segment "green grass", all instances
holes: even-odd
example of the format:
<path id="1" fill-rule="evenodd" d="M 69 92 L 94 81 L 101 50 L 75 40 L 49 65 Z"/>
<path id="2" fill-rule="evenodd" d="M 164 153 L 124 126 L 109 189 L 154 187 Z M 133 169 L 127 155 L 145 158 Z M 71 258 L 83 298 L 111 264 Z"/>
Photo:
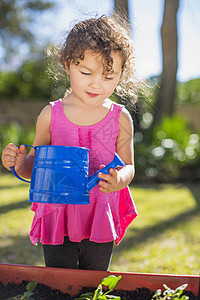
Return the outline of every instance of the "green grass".
<path id="1" fill-rule="evenodd" d="M 115 246 L 110 270 L 124 272 L 160 273 L 175 274 L 194 274 L 199 275 L 200 265 L 200 257 L 199 253 L 200 249 L 200 185 L 188 185 L 163 185 L 132 187 L 131 190 L 139 215 L 129 227 L 125 236 L 119 246 Z M 7 263 L 35 265 L 44 265 L 42 250 L 40 243 L 37 247 L 31 244 L 28 236 L 33 216 L 33 212 L 30 209 L 31 204 L 27 202 L 29 185 L 21 182 L 11 175 L 0 175 L 0 263 Z"/>
<path id="2" fill-rule="evenodd" d="M 199 253 L 200 249 L 200 199 L 199 186 L 191 185 L 192 186 L 176 185 L 159 185 L 154 187 L 147 186 L 145 187 L 136 187 L 131 189 L 133 197 L 137 207 L 139 215 L 130 226 L 122 243 L 115 249 L 111 266 L 111 270 L 127 271 L 134 272 L 180 274 L 195 274 L 199 275 L 200 265 L 200 257 Z"/>
<path id="3" fill-rule="evenodd" d="M 12 263 L 16 264 L 39 265 L 44 265 L 42 250 L 41 245 L 37 246 L 32 245 L 29 238 L 29 232 L 32 220 L 34 213 L 30 210 L 31 204 L 27 202 L 28 194 L 29 184 L 21 182 L 11 175 L 1 175 L 0 178 L 0 263 Z"/>

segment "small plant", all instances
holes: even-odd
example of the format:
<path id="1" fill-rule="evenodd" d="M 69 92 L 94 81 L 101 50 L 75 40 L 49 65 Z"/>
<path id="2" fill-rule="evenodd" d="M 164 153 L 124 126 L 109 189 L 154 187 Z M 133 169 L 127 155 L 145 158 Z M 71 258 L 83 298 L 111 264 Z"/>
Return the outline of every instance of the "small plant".
<path id="1" fill-rule="evenodd" d="M 23 295 L 19 295 L 6 299 L 7 300 L 33 300 L 35 299 L 30 297 L 33 295 L 33 291 L 35 288 L 37 284 L 36 280 L 34 278 L 34 280 L 28 283 L 26 287 L 26 290 Z"/>
<path id="2" fill-rule="evenodd" d="M 156 299 L 157 300 L 185 300 L 189 299 L 189 297 L 184 295 L 182 295 L 183 291 L 187 286 L 187 284 L 184 284 L 174 290 L 170 289 L 167 285 L 164 284 L 165 291 L 162 293 L 161 289 L 158 289 L 155 293 L 152 299 L 152 300 Z"/>
<path id="3" fill-rule="evenodd" d="M 78 300 L 78 299 L 85 300 L 96 300 L 98 299 L 102 300 L 113 299 L 118 300 L 122 299 L 118 296 L 108 295 L 108 293 L 114 290 L 121 278 L 121 276 L 115 277 L 117 276 L 111 275 L 102 280 L 102 282 L 98 285 L 97 289 L 93 292 L 88 292 L 83 294 L 78 298 L 75 299 Z M 107 286 L 108 286 L 109 290 L 104 293 L 103 290 L 102 285 Z"/>

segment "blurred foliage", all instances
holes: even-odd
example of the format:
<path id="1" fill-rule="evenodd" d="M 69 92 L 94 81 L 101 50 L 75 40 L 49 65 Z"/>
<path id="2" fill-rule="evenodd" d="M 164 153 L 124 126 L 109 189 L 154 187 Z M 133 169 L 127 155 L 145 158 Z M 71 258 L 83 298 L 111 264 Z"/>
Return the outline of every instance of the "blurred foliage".
<path id="1" fill-rule="evenodd" d="M 193 79 L 183 83 L 178 83 L 177 86 L 177 91 L 176 102 L 180 104 L 189 103 L 193 104 L 198 103 L 200 103 L 200 78 L 196 78 L 198 79 Z"/>
<path id="2" fill-rule="evenodd" d="M 0 156 L 1 158 L 2 151 L 7 145 L 7 144 L 11 142 L 18 146 L 25 143 L 28 144 L 32 145 L 35 137 L 35 126 L 23 126 L 18 123 L 12 123 L 12 124 L 1 126 L 0 127 Z M 2 167 L 1 169 L 3 169 L 0 171 L 5 171 L 7 170 Z M 28 152 L 31 149 L 27 149 Z M 1 163 L 0 165 L 1 167 Z"/>
<path id="3" fill-rule="evenodd" d="M 177 82 L 176 87 L 176 99 L 175 103 L 178 104 L 187 104 L 185 103 L 191 104 L 200 103 L 200 78 L 196 78 L 188 81 L 182 82 Z M 150 79 L 151 93 L 152 91 L 151 98 L 151 99 L 154 104 L 156 97 L 156 96 L 160 87 L 160 80 L 159 76 L 155 77 L 151 77 Z"/>
<path id="4" fill-rule="evenodd" d="M 22 45 L 28 47 L 29 51 L 36 49 L 36 40 L 34 36 L 33 28 L 38 16 L 45 11 L 50 9 L 54 7 L 54 1 L 40 0 L 26 0 L 28 1 L 20 0 L 0 0 L 0 46 L 4 49 L 3 56 L 4 60 L 9 60 L 12 55 L 18 53 Z"/>
<path id="5" fill-rule="evenodd" d="M 135 137 L 135 146 L 136 168 L 136 178 L 143 180 L 144 178 L 155 181 L 162 182 L 170 182 L 182 180 L 190 180 L 195 181 L 200 179 L 200 134 L 191 132 L 186 121 L 181 116 L 174 116 L 170 118 L 168 117 L 163 118 L 160 124 L 155 127 L 153 133 L 153 137 L 151 145 L 148 142 L 148 128 L 142 132 L 136 132 Z M 143 118 L 143 122 L 145 122 L 145 118 Z M 146 118 L 148 123 L 149 118 Z"/>
<path id="6" fill-rule="evenodd" d="M 30 144 L 32 145 L 34 140 L 35 134 L 35 126 L 30 126 L 26 127 L 21 125 L 18 123 L 13 123 L 6 126 L 0 126 L 0 146 L 1 152 L 3 148 L 4 149 L 7 144 L 11 142 L 18 146 L 19 145 L 26 143 L 26 144 Z"/>
<path id="7" fill-rule="evenodd" d="M 27 61 L 22 64 L 18 71 L 6 72 L 0 71 L 0 95 L 1 101 L 29 101 L 35 101 L 48 100 L 55 96 L 56 99 L 64 95 L 66 87 L 66 83 L 60 83 L 56 86 L 53 80 L 48 75 L 46 71 L 46 67 L 45 63 L 42 59 L 35 61 Z"/>

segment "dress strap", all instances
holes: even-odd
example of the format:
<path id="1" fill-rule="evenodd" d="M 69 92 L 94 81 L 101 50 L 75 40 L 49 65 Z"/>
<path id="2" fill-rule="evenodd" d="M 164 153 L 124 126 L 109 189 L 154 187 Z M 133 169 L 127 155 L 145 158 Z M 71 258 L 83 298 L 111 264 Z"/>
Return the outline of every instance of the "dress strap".
<path id="1" fill-rule="evenodd" d="M 56 118 L 60 113 L 59 113 L 62 109 L 62 99 L 58 99 L 60 100 L 49 102 L 49 103 L 51 107 L 52 112 L 51 117 L 50 129 L 50 133 L 52 133 L 54 126 Z"/>
<path id="2" fill-rule="evenodd" d="M 112 108 L 116 115 L 116 118 L 119 119 L 121 113 L 125 106 L 120 104 L 115 103 L 114 101 L 112 104 Z"/>

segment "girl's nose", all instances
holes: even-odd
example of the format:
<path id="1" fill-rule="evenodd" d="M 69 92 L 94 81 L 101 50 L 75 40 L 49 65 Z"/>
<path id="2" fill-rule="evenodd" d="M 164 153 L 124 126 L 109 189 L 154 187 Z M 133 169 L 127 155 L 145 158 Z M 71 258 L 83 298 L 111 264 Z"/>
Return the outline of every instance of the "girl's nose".
<path id="1" fill-rule="evenodd" d="M 97 77 L 91 77 L 91 79 L 89 83 L 89 85 L 91 88 L 98 89 L 100 86 L 100 79 Z"/>

